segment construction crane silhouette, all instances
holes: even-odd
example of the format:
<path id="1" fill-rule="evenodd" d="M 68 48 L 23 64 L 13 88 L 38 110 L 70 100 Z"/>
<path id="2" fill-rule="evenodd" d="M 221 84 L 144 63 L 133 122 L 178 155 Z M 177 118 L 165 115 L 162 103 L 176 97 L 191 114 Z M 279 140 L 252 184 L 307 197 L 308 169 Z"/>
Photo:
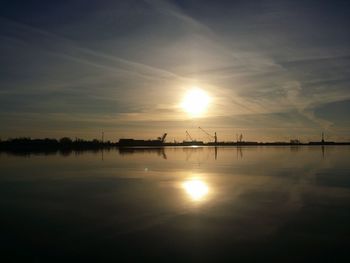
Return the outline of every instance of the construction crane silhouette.
<path id="1" fill-rule="evenodd" d="M 189 138 L 191 141 L 195 141 L 193 139 L 187 130 L 186 129 L 186 134 Z"/>
<path id="2" fill-rule="evenodd" d="M 163 143 L 165 142 L 165 139 L 167 135 L 167 133 L 165 133 L 161 136 L 163 137 L 158 137 L 157 139 Z"/>
<path id="3" fill-rule="evenodd" d="M 215 139 L 214 140 L 214 143 L 217 144 L 217 134 L 215 131 L 214 135 L 212 135 L 203 129 L 204 128 L 199 127 L 198 128 L 211 138 Z"/>

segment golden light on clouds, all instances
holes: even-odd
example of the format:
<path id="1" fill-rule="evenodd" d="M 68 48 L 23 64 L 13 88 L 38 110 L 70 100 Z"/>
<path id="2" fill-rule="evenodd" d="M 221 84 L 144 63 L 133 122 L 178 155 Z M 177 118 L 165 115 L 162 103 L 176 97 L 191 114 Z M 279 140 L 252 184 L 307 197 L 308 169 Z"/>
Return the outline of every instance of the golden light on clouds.
<path id="1" fill-rule="evenodd" d="M 210 97 L 207 92 L 199 88 L 195 87 L 187 91 L 181 103 L 181 108 L 188 114 L 192 117 L 199 117 L 203 116 L 207 109 L 210 103 Z"/>

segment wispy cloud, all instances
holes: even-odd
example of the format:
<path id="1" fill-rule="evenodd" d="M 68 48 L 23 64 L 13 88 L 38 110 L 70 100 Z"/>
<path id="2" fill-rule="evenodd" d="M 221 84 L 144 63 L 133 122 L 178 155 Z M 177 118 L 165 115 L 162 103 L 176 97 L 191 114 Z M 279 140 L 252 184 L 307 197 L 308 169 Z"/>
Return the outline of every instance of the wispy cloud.
<path id="1" fill-rule="evenodd" d="M 176 1 L 148 0 L 143 2 L 123 2 L 104 4 L 96 4 L 78 18 L 60 22 L 46 16 L 31 23 L 30 12 L 22 17 L 0 13 L 0 51 L 7 68 L 1 69 L 0 88 L 1 112 L 18 117 L 22 114 L 32 114 L 39 121 L 49 118 L 63 124 L 62 116 L 78 121 L 83 120 L 92 125 L 111 127 L 121 126 L 133 129 L 133 125 L 139 126 L 147 123 L 151 127 L 159 122 L 166 127 L 183 127 L 190 123 L 206 121 L 188 119 L 178 106 L 184 92 L 192 86 L 201 86 L 214 98 L 206 118 L 217 128 L 227 129 L 227 122 L 233 128 L 252 129 L 251 124 L 256 122 L 256 129 L 263 129 L 259 125 L 265 123 L 272 129 L 290 129 L 290 122 L 309 130 L 328 129 L 335 133 L 340 129 L 334 121 L 314 112 L 326 105 L 350 99 L 348 74 L 350 61 L 349 39 L 345 31 L 339 30 L 339 24 L 348 21 L 342 14 L 327 13 L 327 6 L 312 10 L 308 4 L 287 2 L 263 1 L 258 5 L 243 3 L 192 2 L 180 7 Z M 329 14 L 331 23 L 322 27 L 312 28 L 309 24 L 311 17 L 315 23 L 323 24 L 320 14 Z M 296 10 L 306 10 L 311 13 L 307 16 Z M 74 125 L 70 122 L 65 128 L 72 129 Z M 328 34 L 332 36 L 331 40 L 324 38 Z M 18 129 L 19 121 L 13 129 Z M 243 120 L 252 120 L 249 124 Z M 309 127 L 307 121 L 313 123 Z"/>

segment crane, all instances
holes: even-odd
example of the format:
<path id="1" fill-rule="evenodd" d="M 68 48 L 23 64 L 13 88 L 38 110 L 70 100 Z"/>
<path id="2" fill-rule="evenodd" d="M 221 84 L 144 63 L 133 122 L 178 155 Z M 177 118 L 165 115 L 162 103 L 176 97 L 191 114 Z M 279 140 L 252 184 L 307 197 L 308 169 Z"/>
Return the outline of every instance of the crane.
<path id="1" fill-rule="evenodd" d="M 167 135 L 167 133 L 164 133 L 162 137 L 158 137 L 158 141 L 159 139 L 163 144 Z"/>
<path id="2" fill-rule="evenodd" d="M 211 138 L 213 138 L 216 145 L 217 143 L 217 134 L 215 131 L 214 136 L 209 133 L 202 128 L 200 127 L 198 127 L 198 128 Z"/>
<path id="3" fill-rule="evenodd" d="M 193 141 L 193 139 L 187 130 L 186 131 L 186 135 L 191 139 L 189 140 Z"/>

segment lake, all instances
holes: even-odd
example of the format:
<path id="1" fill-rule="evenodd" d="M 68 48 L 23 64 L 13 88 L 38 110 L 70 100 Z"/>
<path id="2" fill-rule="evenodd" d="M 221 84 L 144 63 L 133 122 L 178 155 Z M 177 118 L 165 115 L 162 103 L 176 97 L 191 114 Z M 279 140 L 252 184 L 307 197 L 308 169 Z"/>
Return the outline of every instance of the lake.
<path id="1" fill-rule="evenodd" d="M 0 153 L 0 222 L 1 262 L 42 262 L 175 261 L 234 261 L 238 262 L 267 261 L 290 262 L 350 262 L 349 242 L 350 238 L 350 146 L 303 146 L 299 147 L 199 147 L 151 149 L 131 149 L 44 155 L 36 154 L 20 156 Z"/>

